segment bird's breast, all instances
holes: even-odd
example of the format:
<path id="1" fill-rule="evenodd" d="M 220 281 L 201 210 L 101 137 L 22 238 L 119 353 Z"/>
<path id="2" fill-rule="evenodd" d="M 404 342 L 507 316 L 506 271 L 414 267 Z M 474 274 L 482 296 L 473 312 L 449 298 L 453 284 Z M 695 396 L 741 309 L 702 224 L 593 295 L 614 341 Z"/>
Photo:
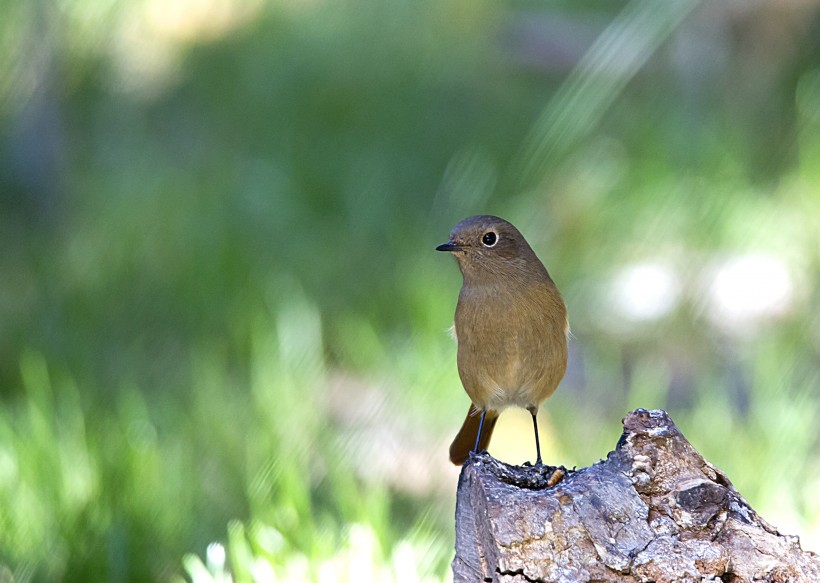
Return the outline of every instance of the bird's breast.
<path id="1" fill-rule="evenodd" d="M 510 286 L 462 289 L 456 311 L 455 324 L 458 336 L 458 366 L 460 376 L 466 390 L 477 406 L 498 410 L 513 405 L 525 407 L 539 404 L 554 391 L 566 368 L 566 308 L 557 290 L 550 281 L 542 285 L 519 288 L 517 293 L 509 290 Z"/>

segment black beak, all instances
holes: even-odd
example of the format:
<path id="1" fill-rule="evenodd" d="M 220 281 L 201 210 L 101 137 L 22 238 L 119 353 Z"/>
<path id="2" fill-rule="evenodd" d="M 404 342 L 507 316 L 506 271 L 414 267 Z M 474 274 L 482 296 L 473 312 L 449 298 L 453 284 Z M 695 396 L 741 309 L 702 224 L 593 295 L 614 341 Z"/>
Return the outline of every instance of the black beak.
<path id="1" fill-rule="evenodd" d="M 449 252 L 460 251 L 462 248 L 462 246 L 452 241 L 447 242 L 436 247 L 437 251 Z"/>

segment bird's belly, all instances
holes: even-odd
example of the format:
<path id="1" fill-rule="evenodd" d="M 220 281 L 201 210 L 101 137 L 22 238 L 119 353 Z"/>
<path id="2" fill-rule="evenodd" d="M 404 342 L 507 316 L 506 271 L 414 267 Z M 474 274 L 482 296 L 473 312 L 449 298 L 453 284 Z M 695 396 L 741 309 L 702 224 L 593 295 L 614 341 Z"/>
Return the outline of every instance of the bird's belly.
<path id="1" fill-rule="evenodd" d="M 549 352 L 527 350 L 525 356 L 508 346 L 502 359 L 498 354 L 489 354 L 473 353 L 471 357 L 465 356 L 467 367 L 471 372 L 463 376 L 465 389 L 475 405 L 483 409 L 499 411 L 512 406 L 525 408 L 537 406 L 554 392 L 557 384 L 551 371 L 556 371 L 561 366 Z"/>
<path id="2" fill-rule="evenodd" d="M 522 385 L 520 386 L 508 385 L 516 388 L 503 390 L 499 384 L 499 388 L 495 391 L 491 392 L 490 397 L 487 401 L 485 407 L 489 410 L 501 411 L 508 407 L 516 407 L 527 408 L 539 404 L 544 398 L 538 398 L 537 393 L 532 387 Z"/>

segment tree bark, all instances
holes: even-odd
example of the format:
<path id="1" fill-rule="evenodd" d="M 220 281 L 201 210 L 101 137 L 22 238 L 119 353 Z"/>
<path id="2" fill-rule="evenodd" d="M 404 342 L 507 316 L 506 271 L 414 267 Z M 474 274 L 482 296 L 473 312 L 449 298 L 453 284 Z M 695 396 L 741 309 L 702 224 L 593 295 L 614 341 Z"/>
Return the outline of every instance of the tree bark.
<path id="1" fill-rule="evenodd" d="M 665 411 L 637 409 L 623 418 L 624 433 L 607 459 L 577 471 L 565 470 L 566 476 L 555 485 L 548 485 L 556 467 L 522 467 L 505 465 L 486 454 L 473 455 L 463 467 L 458 486 L 456 517 L 456 554 L 453 563 L 454 582 L 575 582 L 684 583 L 716 580 L 723 583 L 770 582 L 820 582 L 820 556 L 802 550 L 798 538 L 782 534 L 760 517 L 747 503 L 722 471 L 705 460 L 687 441 Z"/>

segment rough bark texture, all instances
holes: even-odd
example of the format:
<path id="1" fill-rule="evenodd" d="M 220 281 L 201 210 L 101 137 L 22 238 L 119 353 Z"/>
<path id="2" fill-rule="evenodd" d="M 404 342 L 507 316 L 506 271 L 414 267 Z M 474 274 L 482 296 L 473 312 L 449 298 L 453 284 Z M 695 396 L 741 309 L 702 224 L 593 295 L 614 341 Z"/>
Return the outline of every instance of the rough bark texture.
<path id="1" fill-rule="evenodd" d="M 781 534 L 750 507 L 722 471 L 705 460 L 684 437 L 664 410 L 638 410 L 624 417 L 624 432 L 614 451 L 591 467 L 568 472 L 562 481 L 551 487 L 546 484 L 555 467 L 509 467 L 486 454 L 474 455 L 463 467 L 459 483 L 456 514 L 456 555 L 453 562 L 454 582 L 611 582 L 648 583 L 717 581 L 725 583 L 766 582 L 820 582 L 820 556 L 802 550 L 798 538 Z"/>

